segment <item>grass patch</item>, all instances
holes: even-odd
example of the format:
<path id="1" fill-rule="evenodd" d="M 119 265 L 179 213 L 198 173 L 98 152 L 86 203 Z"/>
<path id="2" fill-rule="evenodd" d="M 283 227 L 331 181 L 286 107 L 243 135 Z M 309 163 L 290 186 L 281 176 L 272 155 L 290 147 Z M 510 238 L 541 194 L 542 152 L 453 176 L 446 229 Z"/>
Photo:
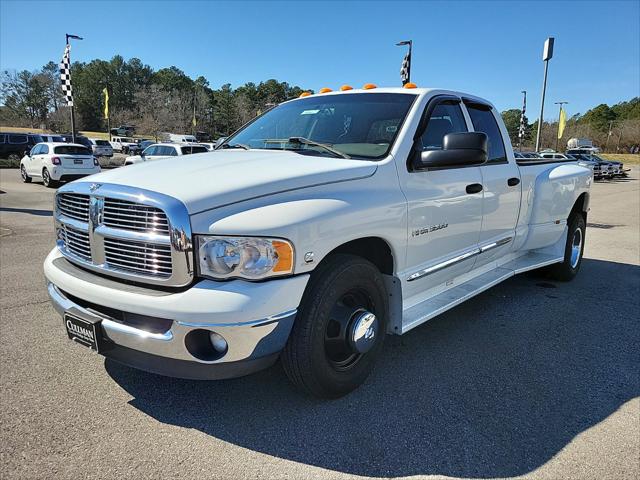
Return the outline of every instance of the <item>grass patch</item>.
<path id="1" fill-rule="evenodd" d="M 617 161 L 622 162 L 626 164 L 640 165 L 640 154 L 614 154 L 602 153 L 597 155 L 603 158 L 603 159 Z"/>

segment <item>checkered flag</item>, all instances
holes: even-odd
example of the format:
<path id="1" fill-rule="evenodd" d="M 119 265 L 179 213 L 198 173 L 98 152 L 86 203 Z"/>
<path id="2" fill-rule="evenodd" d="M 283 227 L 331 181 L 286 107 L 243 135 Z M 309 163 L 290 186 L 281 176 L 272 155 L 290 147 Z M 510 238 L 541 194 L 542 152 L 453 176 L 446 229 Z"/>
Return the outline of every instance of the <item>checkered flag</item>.
<path id="1" fill-rule="evenodd" d="M 411 51 L 409 50 L 406 54 L 403 60 L 400 71 L 401 79 L 403 85 L 407 84 L 410 80 L 411 57 Z"/>
<path id="2" fill-rule="evenodd" d="M 524 93 L 524 98 L 522 110 L 518 135 L 519 140 L 519 144 L 521 143 L 524 138 L 526 131 L 526 119 L 525 115 L 526 109 L 526 92 L 522 92 Z"/>
<path id="3" fill-rule="evenodd" d="M 67 44 L 60 65 L 60 73 L 61 85 L 62 91 L 66 99 L 67 105 L 71 107 L 73 106 L 73 99 L 71 79 L 70 62 L 70 44 Z"/>

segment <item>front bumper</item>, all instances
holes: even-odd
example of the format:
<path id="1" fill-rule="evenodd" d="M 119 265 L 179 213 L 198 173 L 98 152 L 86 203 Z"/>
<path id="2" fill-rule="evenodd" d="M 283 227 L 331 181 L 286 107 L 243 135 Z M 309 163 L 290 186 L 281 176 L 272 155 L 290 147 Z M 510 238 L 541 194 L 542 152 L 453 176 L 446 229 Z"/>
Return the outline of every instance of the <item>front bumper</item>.
<path id="1" fill-rule="evenodd" d="M 44 265 L 49 295 L 56 311 L 62 315 L 69 313 L 100 324 L 106 347 L 102 353 L 107 357 L 146 371 L 183 378 L 200 379 L 228 378 L 247 374 L 273 363 L 284 346 L 291 330 L 298 306 L 308 279 L 308 275 L 257 283 L 238 281 L 222 282 L 202 281 L 185 290 L 174 292 L 129 285 L 85 271 L 65 260 L 55 248 L 47 258 Z M 228 343 L 227 351 L 220 358 L 204 359 L 190 348 L 186 339 L 194 330 L 198 333 L 212 331 L 222 336 Z M 141 318 L 166 322 L 162 330 L 147 328 Z M 137 319 L 131 323 L 127 318 Z"/>

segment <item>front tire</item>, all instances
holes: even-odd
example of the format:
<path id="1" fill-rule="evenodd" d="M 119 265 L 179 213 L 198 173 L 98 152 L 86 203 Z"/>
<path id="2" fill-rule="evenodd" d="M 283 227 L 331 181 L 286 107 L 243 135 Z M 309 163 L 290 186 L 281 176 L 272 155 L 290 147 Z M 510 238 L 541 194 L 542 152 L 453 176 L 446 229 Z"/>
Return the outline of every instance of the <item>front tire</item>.
<path id="1" fill-rule="evenodd" d="M 565 248 L 564 262 L 548 267 L 547 272 L 551 278 L 562 281 L 570 281 L 576 276 L 581 266 L 586 235 L 586 226 L 585 219 L 581 212 L 573 212 L 568 220 L 568 233 Z"/>
<path id="2" fill-rule="evenodd" d="M 58 181 L 51 179 L 50 175 L 47 168 L 44 168 L 42 173 L 43 183 L 45 187 L 50 188 L 57 188 L 59 183 Z"/>
<path id="3" fill-rule="evenodd" d="M 353 255 L 337 254 L 324 261 L 313 273 L 304 295 L 290 336 L 281 356 L 283 367 L 290 380 L 305 393 L 321 398 L 338 398 L 352 391 L 365 381 L 381 352 L 386 332 L 388 313 L 388 298 L 381 273 L 371 262 Z"/>
<path id="4" fill-rule="evenodd" d="M 27 174 L 26 169 L 24 165 L 21 165 L 20 170 L 22 181 L 25 183 L 31 183 L 32 179 L 32 177 L 31 177 Z"/>

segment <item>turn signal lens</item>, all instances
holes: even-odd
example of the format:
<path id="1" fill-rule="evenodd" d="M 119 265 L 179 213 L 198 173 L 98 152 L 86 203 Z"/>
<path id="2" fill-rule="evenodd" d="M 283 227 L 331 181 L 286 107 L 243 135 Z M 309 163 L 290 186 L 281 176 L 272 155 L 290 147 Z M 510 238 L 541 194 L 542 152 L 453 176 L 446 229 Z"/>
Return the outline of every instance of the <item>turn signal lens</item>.
<path id="1" fill-rule="evenodd" d="M 403 86 L 403 88 L 408 89 L 412 89 L 417 88 L 417 85 L 415 83 L 409 82 Z"/>
<path id="2" fill-rule="evenodd" d="M 369 89 L 373 89 L 377 88 L 376 84 L 368 83 L 363 86 L 363 89 L 367 90 Z"/>
<path id="3" fill-rule="evenodd" d="M 346 91 L 351 90 L 354 88 L 348 85 L 344 85 L 340 87 L 341 92 L 342 91 Z"/>
<path id="4" fill-rule="evenodd" d="M 287 273 L 293 271 L 293 250 L 292 245 L 286 242 L 275 240 L 271 242 L 273 246 L 276 251 L 278 260 L 276 264 L 273 268 L 273 272 L 285 272 Z"/>
<path id="5" fill-rule="evenodd" d="M 302 92 L 299 96 L 299 98 L 307 97 L 308 96 L 312 95 L 311 92 L 305 91 L 306 92 Z"/>
<path id="6" fill-rule="evenodd" d="M 333 90 L 327 87 L 324 87 L 319 90 L 319 93 L 327 93 L 332 91 Z"/>

